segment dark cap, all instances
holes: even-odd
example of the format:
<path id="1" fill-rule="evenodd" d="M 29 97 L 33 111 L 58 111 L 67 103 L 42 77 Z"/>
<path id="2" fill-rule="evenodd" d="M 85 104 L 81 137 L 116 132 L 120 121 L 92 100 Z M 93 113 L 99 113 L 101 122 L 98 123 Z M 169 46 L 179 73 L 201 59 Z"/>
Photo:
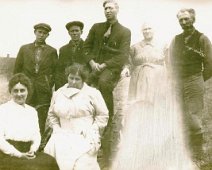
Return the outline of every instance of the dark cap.
<path id="1" fill-rule="evenodd" d="M 84 27 L 84 24 L 82 22 L 78 21 L 73 21 L 66 24 L 66 28 L 69 32 L 70 27 L 73 26 L 79 26 L 82 31 Z"/>
<path id="2" fill-rule="evenodd" d="M 36 24 L 34 27 L 35 30 L 39 28 L 42 28 L 48 31 L 49 33 L 51 30 L 51 29 L 50 25 L 49 25 L 45 23 L 38 23 L 40 24 Z"/>

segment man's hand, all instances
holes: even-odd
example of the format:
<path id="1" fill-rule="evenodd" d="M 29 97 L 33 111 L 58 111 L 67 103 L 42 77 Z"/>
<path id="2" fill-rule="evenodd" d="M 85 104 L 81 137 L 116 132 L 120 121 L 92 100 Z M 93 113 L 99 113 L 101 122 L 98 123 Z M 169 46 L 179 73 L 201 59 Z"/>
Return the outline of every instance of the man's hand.
<path id="1" fill-rule="evenodd" d="M 121 73 L 121 77 L 129 77 L 130 76 L 130 72 L 129 68 L 125 67 L 122 71 Z"/>
<path id="2" fill-rule="evenodd" d="M 92 71 L 100 71 L 100 67 L 99 69 L 100 64 L 95 62 L 94 60 L 90 60 L 89 63 L 92 69 Z"/>
<path id="3" fill-rule="evenodd" d="M 99 65 L 98 68 L 99 71 L 102 71 L 108 66 L 104 63 L 103 63 Z"/>

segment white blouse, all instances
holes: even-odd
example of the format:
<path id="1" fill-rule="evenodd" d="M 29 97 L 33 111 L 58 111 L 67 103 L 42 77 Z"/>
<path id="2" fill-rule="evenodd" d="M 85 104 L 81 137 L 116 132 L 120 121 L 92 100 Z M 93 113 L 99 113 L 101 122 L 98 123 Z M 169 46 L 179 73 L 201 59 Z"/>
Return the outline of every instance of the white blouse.
<path id="1" fill-rule="evenodd" d="M 24 106 L 16 103 L 12 100 L 6 103 L 1 105 L 0 108 L 0 150 L 7 154 L 14 156 L 20 157 L 21 156 L 21 152 L 20 152 L 13 146 L 9 143 L 7 141 L 8 139 L 17 141 L 21 141 L 25 142 L 32 141 L 32 144 L 30 150 L 31 151 L 36 152 L 39 147 L 41 139 L 39 126 L 37 112 L 34 108 L 26 104 Z"/>

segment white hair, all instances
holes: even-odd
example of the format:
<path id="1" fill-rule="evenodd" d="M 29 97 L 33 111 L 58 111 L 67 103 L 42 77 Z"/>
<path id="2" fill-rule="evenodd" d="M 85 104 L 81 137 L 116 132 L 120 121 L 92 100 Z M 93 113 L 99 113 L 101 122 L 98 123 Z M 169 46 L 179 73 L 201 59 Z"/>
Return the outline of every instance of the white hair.
<path id="1" fill-rule="evenodd" d="M 187 9 L 189 8 L 184 8 L 180 10 L 177 14 L 177 18 L 179 19 L 179 16 L 180 14 L 188 12 L 193 20 L 194 22 L 195 20 L 195 10 L 191 8 Z"/>

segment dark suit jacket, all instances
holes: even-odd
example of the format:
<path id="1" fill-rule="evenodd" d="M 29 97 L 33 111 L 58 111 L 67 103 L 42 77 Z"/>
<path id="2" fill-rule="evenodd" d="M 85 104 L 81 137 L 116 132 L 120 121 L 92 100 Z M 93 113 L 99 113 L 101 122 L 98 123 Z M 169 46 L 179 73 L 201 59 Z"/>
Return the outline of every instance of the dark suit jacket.
<path id="1" fill-rule="evenodd" d="M 84 64 L 86 63 L 84 58 L 83 56 L 83 52 L 82 50 L 84 41 L 81 39 L 77 48 L 75 52 L 73 52 L 73 42 L 72 40 L 67 44 L 60 48 L 59 53 L 59 59 L 57 67 L 56 82 L 56 89 L 57 89 L 62 86 L 67 82 L 67 79 L 64 73 L 65 69 L 65 68 L 69 66 L 75 62 L 76 63 Z"/>
<path id="2" fill-rule="evenodd" d="M 34 89 L 36 92 L 40 92 L 41 94 L 50 93 L 53 86 L 54 85 L 55 71 L 56 66 L 58 58 L 57 51 L 52 47 L 46 44 L 44 45 L 42 53 L 40 62 L 39 63 L 39 69 L 38 73 L 35 73 L 35 46 L 34 42 L 29 44 L 23 45 L 20 49 L 17 56 L 15 64 L 14 73 L 23 73 L 29 77 L 33 83 Z"/>
<path id="3" fill-rule="evenodd" d="M 99 63 L 105 63 L 107 64 L 107 68 L 113 70 L 120 71 L 127 60 L 129 55 L 130 46 L 131 38 L 131 33 L 129 29 L 123 26 L 118 22 L 117 22 L 113 24 L 111 33 L 108 39 L 105 39 L 104 34 L 107 30 L 109 26 L 109 22 L 104 22 L 102 23 L 98 23 L 94 24 L 90 30 L 87 38 L 84 43 L 83 52 L 84 50 L 84 56 L 87 62 L 88 62 L 92 59 Z"/>

